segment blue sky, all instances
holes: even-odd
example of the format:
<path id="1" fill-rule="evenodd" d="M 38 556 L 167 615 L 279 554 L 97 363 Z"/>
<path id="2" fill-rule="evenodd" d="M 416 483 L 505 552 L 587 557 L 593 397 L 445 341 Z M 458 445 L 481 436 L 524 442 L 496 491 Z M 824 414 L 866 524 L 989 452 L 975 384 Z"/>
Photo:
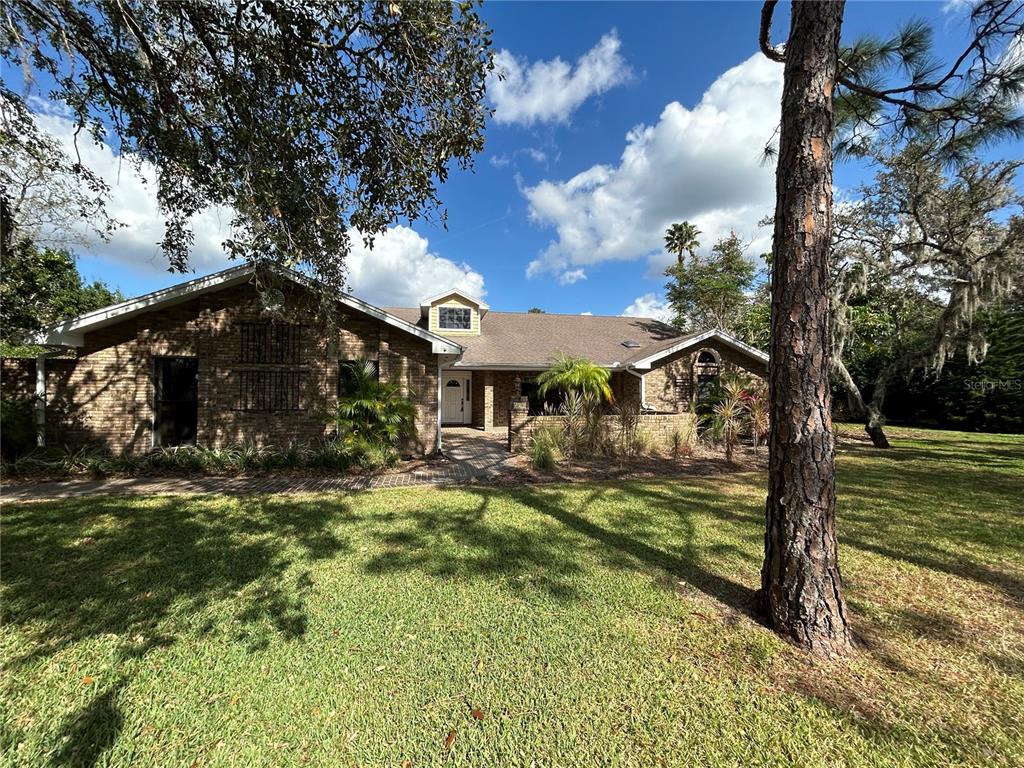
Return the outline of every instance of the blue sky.
<path id="1" fill-rule="evenodd" d="M 760 165 L 760 151 L 777 123 L 782 70 L 756 53 L 760 3 L 528 3 L 490 2 L 481 11 L 494 30 L 494 47 L 506 79 L 489 91 L 495 115 L 487 127 L 485 148 L 472 172 L 453 171 L 440 193 L 449 213 L 447 230 L 425 221 L 399 225 L 379 239 L 373 252 L 357 246 L 350 263 L 352 292 L 383 305 L 408 304 L 453 285 L 484 295 L 492 309 L 523 310 L 536 305 L 552 312 L 657 313 L 664 281 L 660 274 L 669 258 L 659 246 L 666 223 L 689 218 L 704 230 L 704 247 L 733 228 L 751 243 L 751 256 L 768 249 L 770 233 L 755 224 L 773 210 L 774 169 Z M 151 194 L 107 148 L 91 148 L 89 156 L 115 185 L 111 213 L 128 224 L 111 243 L 82 247 L 81 271 L 134 295 L 185 279 L 167 273 L 155 243 L 161 231 Z M 864 34 L 888 35 L 909 18 L 923 18 L 933 24 L 939 54 L 947 57 L 961 46 L 967 26 L 963 8 L 936 3 L 848 2 L 844 28 L 846 41 Z M 208 211 L 197 222 L 196 274 L 226 266 L 218 248 L 228 213 Z M 844 163 L 836 166 L 836 187 L 848 190 L 866 177 L 863 165 Z M 775 25 L 777 41 L 788 26 L 787 7 L 781 3 Z M 67 127 L 51 115 L 43 123 L 59 135 Z"/>

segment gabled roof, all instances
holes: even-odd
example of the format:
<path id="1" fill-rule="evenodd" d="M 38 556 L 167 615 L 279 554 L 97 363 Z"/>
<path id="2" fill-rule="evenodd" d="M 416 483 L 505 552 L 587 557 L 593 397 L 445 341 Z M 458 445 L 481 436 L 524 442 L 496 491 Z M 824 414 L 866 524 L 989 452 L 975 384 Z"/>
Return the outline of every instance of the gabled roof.
<path id="1" fill-rule="evenodd" d="M 142 313 L 188 301 L 200 295 L 247 282 L 257 270 L 253 264 L 245 264 L 156 291 L 93 311 L 43 329 L 34 339 L 35 343 L 44 345 L 83 346 L 85 333 L 103 328 Z M 341 304 L 369 315 L 387 324 L 430 342 L 434 354 L 459 355 L 462 351 L 462 345 L 394 315 L 341 291 L 336 298 Z M 278 274 L 305 288 L 314 288 L 313 281 L 294 270 L 276 266 L 271 268 Z"/>
<path id="2" fill-rule="evenodd" d="M 466 350 L 454 367 L 503 369 L 542 370 L 561 354 L 589 359 L 606 368 L 618 369 L 651 367 L 650 363 L 714 337 L 723 343 L 760 361 L 768 360 L 763 353 L 718 330 L 684 335 L 675 327 L 651 318 L 491 311 L 482 323 L 480 336 L 459 336 L 458 341 Z M 387 308 L 388 312 L 412 322 L 422 322 L 418 308 Z"/>
<path id="3" fill-rule="evenodd" d="M 489 306 L 480 299 L 462 291 L 456 288 L 452 288 L 430 297 L 421 300 L 420 305 L 420 311 L 426 310 L 436 302 L 453 295 L 456 295 L 468 302 L 476 306 L 480 312 L 481 316 L 487 313 Z"/>
<path id="4" fill-rule="evenodd" d="M 650 349 L 639 351 L 627 361 L 629 367 L 640 370 L 649 369 L 657 362 L 665 358 L 712 339 L 716 340 L 767 365 L 769 359 L 767 354 L 718 329 L 713 329 L 707 331 L 667 340 Z"/>

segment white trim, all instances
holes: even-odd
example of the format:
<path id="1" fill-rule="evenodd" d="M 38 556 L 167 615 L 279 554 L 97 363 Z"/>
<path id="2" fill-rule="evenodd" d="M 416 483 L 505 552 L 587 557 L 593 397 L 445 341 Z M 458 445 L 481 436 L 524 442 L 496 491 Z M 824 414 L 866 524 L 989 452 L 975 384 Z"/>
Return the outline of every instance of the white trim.
<path id="1" fill-rule="evenodd" d="M 646 370 L 651 368 L 653 363 L 713 338 L 737 350 L 745 353 L 766 364 L 768 363 L 768 355 L 761 351 L 717 329 L 713 329 L 691 337 L 686 338 L 674 345 L 632 363 L 628 367 L 639 370 Z"/>
<path id="2" fill-rule="evenodd" d="M 464 426 L 472 424 L 472 404 L 470 388 L 471 388 L 472 373 L 469 371 L 459 371 L 448 368 L 442 371 L 445 375 L 441 378 L 445 381 L 455 378 L 459 379 L 462 384 L 463 410 L 461 421 L 444 421 L 444 407 L 443 394 L 446 389 L 446 385 L 442 385 L 441 390 L 442 394 L 441 407 L 441 419 L 443 426 Z"/>
<path id="3" fill-rule="evenodd" d="M 439 361 L 437 368 L 437 380 L 436 421 L 437 425 L 436 430 L 436 453 L 442 456 L 442 438 L 443 394 L 443 372 L 442 363 Z"/>
<path id="4" fill-rule="evenodd" d="M 35 408 L 36 442 L 38 447 L 43 448 L 46 444 L 46 396 L 47 392 L 46 379 L 46 354 L 40 354 L 36 356 Z"/>
<path id="5" fill-rule="evenodd" d="M 138 313 L 164 305 L 181 302 L 212 290 L 243 282 L 255 272 L 256 266 L 245 264 L 134 298 L 124 302 L 99 309 L 45 329 L 35 336 L 33 342 L 46 345 L 83 346 L 84 333 Z M 462 354 L 463 347 L 439 335 L 424 329 L 346 293 L 341 293 L 336 297 L 342 304 L 432 343 L 432 354 Z M 270 268 L 303 287 L 314 287 L 311 280 L 292 270 L 276 266 Z"/>
<path id="6" fill-rule="evenodd" d="M 456 295 L 465 300 L 475 305 L 482 316 L 489 310 L 489 306 L 478 298 L 456 288 L 451 288 L 437 295 L 421 300 L 420 305 L 421 310 L 431 307 L 434 303 L 452 295 Z"/>

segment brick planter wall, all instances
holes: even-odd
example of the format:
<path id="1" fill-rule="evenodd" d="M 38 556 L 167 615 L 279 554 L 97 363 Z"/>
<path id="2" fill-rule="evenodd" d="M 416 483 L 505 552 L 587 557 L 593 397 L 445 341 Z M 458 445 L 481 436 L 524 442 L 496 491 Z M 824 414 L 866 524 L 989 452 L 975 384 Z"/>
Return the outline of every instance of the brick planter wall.
<path id="1" fill-rule="evenodd" d="M 524 399 L 518 398 L 511 401 L 508 434 L 508 450 L 513 453 L 525 452 L 530 446 L 533 436 L 546 425 L 557 425 L 562 423 L 564 417 L 547 415 L 531 416 L 528 411 L 528 404 Z M 657 448 L 667 450 L 671 445 L 672 437 L 677 431 L 688 436 L 691 442 L 695 439 L 695 414 L 688 412 L 678 413 L 642 413 L 639 418 L 639 430 L 649 436 Z M 616 441 L 621 435 L 621 418 L 616 415 L 606 415 L 602 418 L 607 427 L 609 437 Z"/>

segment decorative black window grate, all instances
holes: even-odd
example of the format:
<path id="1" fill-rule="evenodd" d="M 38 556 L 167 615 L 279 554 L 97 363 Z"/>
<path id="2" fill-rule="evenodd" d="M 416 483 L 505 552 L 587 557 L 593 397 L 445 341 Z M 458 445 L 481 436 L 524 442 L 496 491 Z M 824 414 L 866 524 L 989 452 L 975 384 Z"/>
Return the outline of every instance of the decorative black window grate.
<path id="1" fill-rule="evenodd" d="M 262 322 L 240 322 L 240 362 L 260 364 L 300 364 L 302 356 L 302 326 L 298 324 Z"/>
<path id="2" fill-rule="evenodd" d="M 244 370 L 235 372 L 239 383 L 238 401 L 237 408 L 246 411 L 301 411 L 301 400 L 300 395 L 304 377 L 304 372 L 278 370 Z"/>

